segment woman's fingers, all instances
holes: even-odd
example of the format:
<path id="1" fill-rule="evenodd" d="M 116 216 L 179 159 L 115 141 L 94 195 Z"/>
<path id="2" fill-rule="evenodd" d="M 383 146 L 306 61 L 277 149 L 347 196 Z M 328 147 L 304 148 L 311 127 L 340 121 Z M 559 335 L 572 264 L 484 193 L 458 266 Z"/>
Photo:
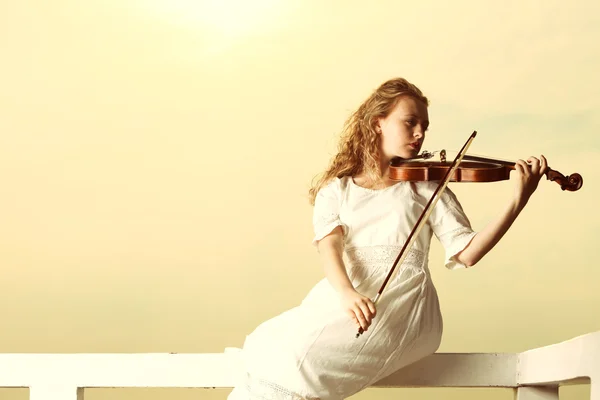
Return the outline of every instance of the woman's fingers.
<path id="1" fill-rule="evenodd" d="M 536 175 L 538 174 L 541 167 L 540 162 L 541 161 L 537 158 L 532 156 L 527 159 L 528 164 L 530 165 L 531 171 L 532 173 Z"/>
<path id="2" fill-rule="evenodd" d="M 362 295 L 354 290 L 344 291 L 342 295 L 342 300 L 345 309 L 349 316 L 357 325 L 360 328 L 365 332 L 371 324 L 376 312 L 375 306 L 372 300 L 367 297 Z"/>
<path id="3" fill-rule="evenodd" d="M 543 155 L 540 155 L 541 163 L 541 167 L 540 172 L 541 174 L 545 174 L 546 173 L 548 169 L 548 165 L 547 160 Z"/>
<path id="4" fill-rule="evenodd" d="M 366 331 L 371 324 L 373 319 L 375 315 L 375 308 L 373 303 L 370 299 L 366 298 L 359 302 L 356 306 L 355 312 L 361 324 L 361 327 Z"/>

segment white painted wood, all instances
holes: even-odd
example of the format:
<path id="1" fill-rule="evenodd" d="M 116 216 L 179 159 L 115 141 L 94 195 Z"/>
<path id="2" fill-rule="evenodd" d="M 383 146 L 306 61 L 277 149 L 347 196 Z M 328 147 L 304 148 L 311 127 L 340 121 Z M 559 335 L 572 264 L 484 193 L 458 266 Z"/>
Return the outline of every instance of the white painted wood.
<path id="1" fill-rule="evenodd" d="M 373 387 L 516 387 L 516 376 L 517 354 L 483 353 L 437 353 L 425 358 L 402 369 L 376 383 Z"/>
<path id="2" fill-rule="evenodd" d="M 228 348 L 224 353 L 192 354 L 168 354 L 160 353 L 138 354 L 0 354 L 0 387 L 30 387 L 31 400 L 83 400 L 83 388 L 144 387 L 211 388 L 232 388 L 242 373 L 242 362 L 239 349 Z M 558 398 L 558 384 L 591 382 L 591 400 L 600 400 L 600 331 L 580 336 L 566 341 L 516 354 L 486 353 L 437 353 L 404 368 L 377 383 L 372 387 L 492 387 L 515 388 L 518 400 L 546 400 Z"/>
<path id="3" fill-rule="evenodd" d="M 239 360 L 223 353 L 207 354 L 151 354 L 0 354 L 0 387 L 30 387 L 37 384 L 47 385 L 62 383 L 77 387 L 193 387 L 197 388 L 224 387 L 232 387 L 235 382 L 236 372 L 240 366 Z"/>
<path id="4" fill-rule="evenodd" d="M 579 336 L 563 342 L 526 351 L 520 354 L 518 358 L 517 381 L 518 385 L 540 385 L 557 384 L 566 385 L 570 384 L 591 383 L 591 400 L 600 400 L 600 331 Z"/>
<path id="5" fill-rule="evenodd" d="M 516 400 L 559 400 L 559 386 L 543 386 L 541 387 L 520 387 L 516 389 Z"/>
<path id="6" fill-rule="evenodd" d="M 84 400 L 83 393 L 83 389 L 79 389 L 76 387 L 67 387 L 55 385 L 40 385 L 38 386 L 32 386 L 30 389 L 30 400 Z"/>
<path id="7" fill-rule="evenodd" d="M 228 388 L 233 386 L 240 371 L 241 361 L 229 355 L 220 354 L 17 354 L 9 355 L 0 353 L 0 387 L 26 387 L 41 383 L 46 385 L 57 382 L 62 382 L 78 387 L 161 387 Z M 425 386 L 482 387 L 490 386 L 507 387 L 516 387 L 516 366 L 517 354 L 467 354 L 439 353 L 428 357 L 403 369 L 375 384 L 374 387 L 421 387 Z"/>

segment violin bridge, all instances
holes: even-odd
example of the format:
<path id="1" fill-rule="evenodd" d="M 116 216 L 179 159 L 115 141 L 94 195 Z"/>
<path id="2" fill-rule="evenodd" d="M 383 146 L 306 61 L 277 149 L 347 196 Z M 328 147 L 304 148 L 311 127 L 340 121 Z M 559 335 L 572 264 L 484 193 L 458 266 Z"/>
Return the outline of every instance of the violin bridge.
<path id="1" fill-rule="evenodd" d="M 440 161 L 445 162 L 446 160 L 446 151 L 447 150 L 443 149 L 439 151 L 428 152 L 430 151 L 425 150 L 419 155 L 413 158 L 414 159 L 425 159 L 425 160 L 433 158 L 438 152 L 440 156 Z"/>

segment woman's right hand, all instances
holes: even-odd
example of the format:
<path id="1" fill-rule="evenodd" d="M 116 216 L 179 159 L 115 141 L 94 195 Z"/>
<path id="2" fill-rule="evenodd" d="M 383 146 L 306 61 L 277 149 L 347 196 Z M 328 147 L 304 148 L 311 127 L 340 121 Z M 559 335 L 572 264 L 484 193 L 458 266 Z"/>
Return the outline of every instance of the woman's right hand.
<path id="1" fill-rule="evenodd" d="M 360 294 L 353 288 L 347 288 L 342 291 L 341 296 L 341 301 L 343 309 L 347 312 L 349 316 L 357 325 L 357 327 L 361 328 L 366 332 L 376 314 L 376 307 L 371 299 Z"/>

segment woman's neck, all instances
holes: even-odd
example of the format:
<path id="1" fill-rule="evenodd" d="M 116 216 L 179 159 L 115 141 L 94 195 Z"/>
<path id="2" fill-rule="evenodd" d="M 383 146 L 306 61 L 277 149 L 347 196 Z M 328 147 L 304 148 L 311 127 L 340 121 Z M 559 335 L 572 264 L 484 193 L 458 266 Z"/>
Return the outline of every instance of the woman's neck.
<path id="1" fill-rule="evenodd" d="M 391 186 L 397 182 L 390 179 L 389 174 L 390 171 L 389 166 L 390 160 L 384 157 L 380 160 L 380 172 L 379 176 L 375 179 L 372 178 L 367 174 L 364 171 L 352 177 L 353 180 L 357 185 L 372 189 L 379 189 Z"/>
<path id="2" fill-rule="evenodd" d="M 390 179 L 386 170 L 386 173 L 378 177 L 378 180 L 375 180 L 364 173 L 361 173 L 357 175 L 352 177 L 354 183 L 362 187 L 370 189 L 382 189 L 393 185 L 398 182 L 396 182 Z"/>

